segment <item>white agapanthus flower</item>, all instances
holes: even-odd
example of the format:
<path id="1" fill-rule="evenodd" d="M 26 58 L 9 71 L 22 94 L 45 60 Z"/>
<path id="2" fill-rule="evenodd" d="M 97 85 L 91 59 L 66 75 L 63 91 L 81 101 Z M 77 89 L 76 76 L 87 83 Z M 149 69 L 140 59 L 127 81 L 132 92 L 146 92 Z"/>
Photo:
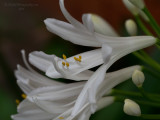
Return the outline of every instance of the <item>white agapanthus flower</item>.
<path id="1" fill-rule="evenodd" d="M 24 51 L 22 51 L 23 59 L 28 69 L 28 70 L 18 65 L 18 70 L 15 71 L 16 79 L 17 77 L 17 82 L 20 87 L 27 96 L 26 99 L 21 102 L 18 106 L 18 114 L 12 116 L 12 119 L 17 120 L 31 120 L 29 119 L 36 120 L 48 120 L 53 119 L 57 120 L 61 119 L 66 118 L 74 120 L 80 119 L 81 120 L 85 120 L 84 117 L 88 120 L 91 114 L 89 111 L 90 107 L 90 103 L 88 101 L 76 114 L 76 116 L 71 116 L 72 110 L 74 106 L 75 102 L 77 98 L 84 86 L 86 82 L 82 82 L 66 84 L 52 80 L 40 74 L 32 69 L 27 62 Z M 126 80 L 130 78 L 132 74 L 135 69 L 141 69 L 141 67 L 139 66 L 134 66 L 132 67 L 126 68 L 115 72 L 109 73 L 107 73 L 105 79 L 103 89 L 107 89 L 104 91 L 110 91 L 111 88 L 117 84 Z M 96 111 L 110 104 L 114 101 L 114 97 L 110 96 L 106 96 L 108 97 L 103 97 L 98 101 L 96 103 L 97 106 Z M 111 87 L 106 87 L 106 85 L 108 85 Z"/>
<path id="2" fill-rule="evenodd" d="M 64 0 L 60 0 L 60 7 L 62 12 L 66 18 L 71 24 L 54 19 L 46 19 L 45 22 L 46 25 L 48 30 L 58 35 L 66 40 L 68 40 L 76 44 L 87 46 L 100 47 L 102 47 L 102 56 L 104 64 L 90 77 L 88 81 L 85 85 L 77 100 L 72 112 L 72 117 L 76 115 L 80 109 L 84 107 L 87 102 L 88 104 L 88 100 L 90 104 L 90 113 L 94 113 L 96 110 L 96 104 L 99 99 L 104 95 L 105 91 L 106 90 L 102 89 L 104 84 L 103 84 L 105 76 L 105 74 L 108 68 L 116 61 L 122 57 L 130 53 L 135 51 L 149 46 L 155 43 L 156 41 L 154 37 L 150 36 L 127 37 L 113 37 L 112 37 L 106 33 L 105 34 L 100 31 L 104 31 L 100 28 L 95 26 L 101 23 L 106 25 L 106 22 L 98 22 L 94 19 L 93 18 L 91 14 L 84 14 L 82 18 L 83 24 L 78 21 L 71 16 L 65 8 L 64 5 Z M 111 30 L 113 34 L 114 33 L 116 36 L 119 35 L 115 33 L 115 31 Z M 100 17 L 99 20 L 103 21 Z M 111 26 L 109 26 L 110 30 Z"/>
<path id="3" fill-rule="evenodd" d="M 41 52 L 35 52 L 31 53 L 29 59 L 30 63 L 46 73 L 46 75 L 52 78 L 62 78 L 78 80 L 88 80 L 88 76 L 82 77 L 85 74 L 91 72 L 89 71 L 83 71 L 88 69 L 99 65 L 103 63 L 103 59 L 107 58 L 106 61 L 108 61 L 110 57 L 121 56 L 121 57 L 131 52 L 144 48 L 153 44 L 156 42 L 155 38 L 150 36 L 132 37 L 110 37 L 113 36 L 118 36 L 118 35 L 110 25 L 104 20 L 100 17 L 96 15 L 88 14 L 84 14 L 82 18 L 83 24 L 78 21 L 71 16 L 65 8 L 64 5 L 64 0 L 60 0 L 60 6 L 63 13 L 66 18 L 71 24 L 61 21 L 54 19 L 46 19 L 45 22 L 46 25 L 48 30 L 56 34 L 65 39 L 77 44 L 87 46 L 92 46 L 99 47 L 106 46 L 103 48 L 107 49 L 108 54 L 105 53 L 106 56 L 105 56 L 101 54 L 105 54 L 99 49 L 80 54 L 69 58 L 64 60 L 54 55 L 46 55 L 45 53 Z M 80 57 L 81 59 L 78 58 Z"/>

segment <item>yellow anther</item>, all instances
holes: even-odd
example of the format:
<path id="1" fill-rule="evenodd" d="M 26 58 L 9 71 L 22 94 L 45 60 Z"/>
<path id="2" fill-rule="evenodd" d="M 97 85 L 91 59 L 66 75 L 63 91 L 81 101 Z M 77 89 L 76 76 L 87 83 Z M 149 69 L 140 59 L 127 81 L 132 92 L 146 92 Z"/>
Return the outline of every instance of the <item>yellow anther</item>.
<path id="1" fill-rule="evenodd" d="M 80 58 L 74 57 L 75 61 L 80 61 L 78 59 Z"/>
<path id="2" fill-rule="evenodd" d="M 27 97 L 26 94 L 22 94 L 21 96 L 23 99 L 27 99 L 25 98 Z"/>
<path id="3" fill-rule="evenodd" d="M 59 117 L 59 119 L 64 119 L 64 117 Z"/>
<path id="4" fill-rule="evenodd" d="M 66 61 L 66 66 L 69 67 L 69 63 L 67 62 Z"/>
<path id="5" fill-rule="evenodd" d="M 66 60 L 67 59 L 66 55 L 63 54 L 63 59 Z"/>
<path id="6" fill-rule="evenodd" d="M 82 56 L 79 56 L 79 59 L 82 59 Z"/>
<path id="7" fill-rule="evenodd" d="M 65 66 L 65 62 L 62 62 L 62 65 Z"/>
<path id="8" fill-rule="evenodd" d="M 81 59 L 79 58 L 78 57 L 77 61 L 81 62 Z"/>
<path id="9" fill-rule="evenodd" d="M 16 99 L 15 101 L 18 106 L 20 102 L 20 100 Z"/>

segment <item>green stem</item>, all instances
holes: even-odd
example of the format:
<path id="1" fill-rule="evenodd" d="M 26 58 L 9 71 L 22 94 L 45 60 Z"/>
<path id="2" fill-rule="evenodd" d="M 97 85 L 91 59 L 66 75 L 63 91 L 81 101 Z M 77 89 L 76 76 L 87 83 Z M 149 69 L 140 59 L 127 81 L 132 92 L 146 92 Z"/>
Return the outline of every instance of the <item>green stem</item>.
<path id="1" fill-rule="evenodd" d="M 147 29 L 147 28 L 143 23 L 140 18 L 139 15 L 135 15 L 135 18 L 138 24 L 145 34 L 152 36 L 154 35 Z"/>
<path id="2" fill-rule="evenodd" d="M 159 120 L 160 120 L 160 115 L 158 113 L 157 115 L 151 114 L 142 114 L 140 117 L 144 119 Z"/>
<path id="3" fill-rule="evenodd" d="M 160 79 L 160 75 L 152 70 L 144 66 L 142 66 L 142 71 L 145 72 L 149 73 L 150 74 L 156 78 Z"/>
<path id="4" fill-rule="evenodd" d="M 156 21 L 153 17 L 149 11 L 145 6 L 143 9 L 142 9 L 144 13 L 148 16 L 149 20 L 149 23 L 154 30 L 155 30 L 156 34 L 160 37 L 160 28 Z"/>
<path id="5" fill-rule="evenodd" d="M 157 63 L 157 62 L 150 58 L 148 58 L 149 56 L 148 57 L 144 57 L 140 54 L 137 52 L 132 53 L 138 58 L 144 62 L 149 65 L 153 68 L 160 72 L 160 64 Z"/>
<path id="6" fill-rule="evenodd" d="M 138 97 L 143 97 L 142 94 L 141 94 L 137 92 L 126 91 L 122 90 L 112 89 L 111 95 L 121 95 L 125 96 Z M 160 95 L 158 94 L 154 94 L 148 93 L 149 98 L 150 97 L 153 97 L 159 99 L 160 99 Z"/>

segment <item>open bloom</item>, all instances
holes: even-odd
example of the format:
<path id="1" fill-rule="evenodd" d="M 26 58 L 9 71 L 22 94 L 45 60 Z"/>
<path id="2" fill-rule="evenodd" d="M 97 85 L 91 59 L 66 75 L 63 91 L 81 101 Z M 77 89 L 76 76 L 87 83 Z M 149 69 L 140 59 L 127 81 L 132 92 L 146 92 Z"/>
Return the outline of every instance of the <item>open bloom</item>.
<path id="1" fill-rule="evenodd" d="M 12 116 L 12 119 L 17 120 L 31 120 L 29 119 L 36 120 L 48 120 L 53 119 L 57 120 L 61 118 L 65 118 L 76 120 L 81 118 L 81 120 L 85 120 L 84 117 L 88 120 L 91 114 L 89 110 L 90 110 L 90 103 L 86 102 L 84 106 L 77 112 L 75 116 L 71 116 L 72 111 L 77 98 L 86 83 L 85 81 L 83 82 L 73 83 L 67 84 L 55 81 L 48 78 L 38 73 L 31 68 L 27 62 L 25 58 L 24 51 L 22 51 L 24 61 L 28 69 L 28 70 L 18 65 L 18 70 L 16 70 L 15 74 L 17 78 L 17 82 L 20 87 L 27 96 L 18 106 L 18 114 Z M 106 79 L 103 83 L 104 85 L 102 89 L 108 89 L 105 91 L 110 91 L 111 88 L 120 82 L 122 82 L 130 78 L 132 74 L 135 69 L 140 69 L 140 66 L 134 66 L 132 67 L 126 68 L 115 72 L 109 73 L 107 73 L 105 79 Z M 96 111 L 110 104 L 114 101 L 114 98 L 110 96 L 106 96 L 108 97 L 103 97 L 99 100 L 96 103 L 97 106 Z M 110 87 L 105 87 L 108 85 Z"/>
<path id="2" fill-rule="evenodd" d="M 107 62 L 110 58 L 115 58 L 115 56 L 120 56 L 117 58 L 119 58 L 127 54 L 140 49 L 144 48 L 153 44 L 156 42 L 155 38 L 150 36 L 128 37 L 110 37 L 113 36 L 118 36 L 118 35 L 110 25 L 104 20 L 100 17 L 96 15 L 88 14 L 84 14 L 82 18 L 83 24 L 78 21 L 71 16 L 65 8 L 64 5 L 64 0 L 60 0 L 60 7 L 62 11 L 62 12 L 66 18 L 71 24 L 61 21 L 54 19 L 46 19 L 45 22 L 46 26 L 49 31 L 54 33 L 65 39 L 77 44 L 87 46 L 102 47 L 102 44 L 108 50 L 106 50 L 108 54 L 105 53 L 106 56 L 102 55 L 101 50 L 99 49 L 80 54 L 69 58 L 65 60 L 61 59 L 54 55 L 46 55 L 45 53 L 41 52 L 35 52 L 31 53 L 29 59 L 30 63 L 46 73 L 46 75 L 52 78 L 65 78 L 75 80 L 88 80 L 88 76 L 86 76 L 82 78 L 83 75 L 87 73 L 89 74 L 90 71 L 85 71 L 88 69 L 99 65 L 103 63 L 104 58 Z M 81 56 L 82 58 L 81 60 L 77 60 L 73 58 L 78 57 Z M 114 62 L 118 59 L 115 59 Z"/>

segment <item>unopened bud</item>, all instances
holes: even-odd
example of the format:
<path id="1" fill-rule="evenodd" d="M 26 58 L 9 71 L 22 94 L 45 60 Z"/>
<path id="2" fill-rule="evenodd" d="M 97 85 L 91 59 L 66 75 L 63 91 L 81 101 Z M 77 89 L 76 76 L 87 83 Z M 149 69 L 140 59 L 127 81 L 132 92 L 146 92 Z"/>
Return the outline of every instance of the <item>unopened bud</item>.
<path id="1" fill-rule="evenodd" d="M 143 9 L 145 6 L 144 0 L 129 0 L 131 3 L 140 9 Z"/>
<path id="2" fill-rule="evenodd" d="M 141 110 L 138 104 L 135 102 L 129 99 L 125 99 L 124 104 L 124 109 L 123 107 L 124 112 L 128 115 L 135 116 L 141 116 Z"/>
<path id="3" fill-rule="evenodd" d="M 127 19 L 129 20 L 126 20 L 125 25 L 127 31 L 131 36 L 135 36 L 137 33 L 137 26 L 135 22 L 131 19 Z"/>
<path id="4" fill-rule="evenodd" d="M 91 14 L 92 24 L 93 22 L 95 32 L 105 35 L 112 36 L 118 36 L 118 35 L 109 23 L 101 17 L 95 14 Z"/>
<path id="5" fill-rule="evenodd" d="M 139 13 L 139 9 L 135 6 L 128 0 L 123 0 L 123 2 L 127 9 L 134 15 L 138 15 Z"/>
<path id="6" fill-rule="evenodd" d="M 135 70 L 133 74 L 132 75 L 132 80 L 134 84 L 138 87 L 141 87 L 142 86 L 145 79 L 145 77 L 143 73 L 144 72 L 138 71 L 140 70 Z"/>

